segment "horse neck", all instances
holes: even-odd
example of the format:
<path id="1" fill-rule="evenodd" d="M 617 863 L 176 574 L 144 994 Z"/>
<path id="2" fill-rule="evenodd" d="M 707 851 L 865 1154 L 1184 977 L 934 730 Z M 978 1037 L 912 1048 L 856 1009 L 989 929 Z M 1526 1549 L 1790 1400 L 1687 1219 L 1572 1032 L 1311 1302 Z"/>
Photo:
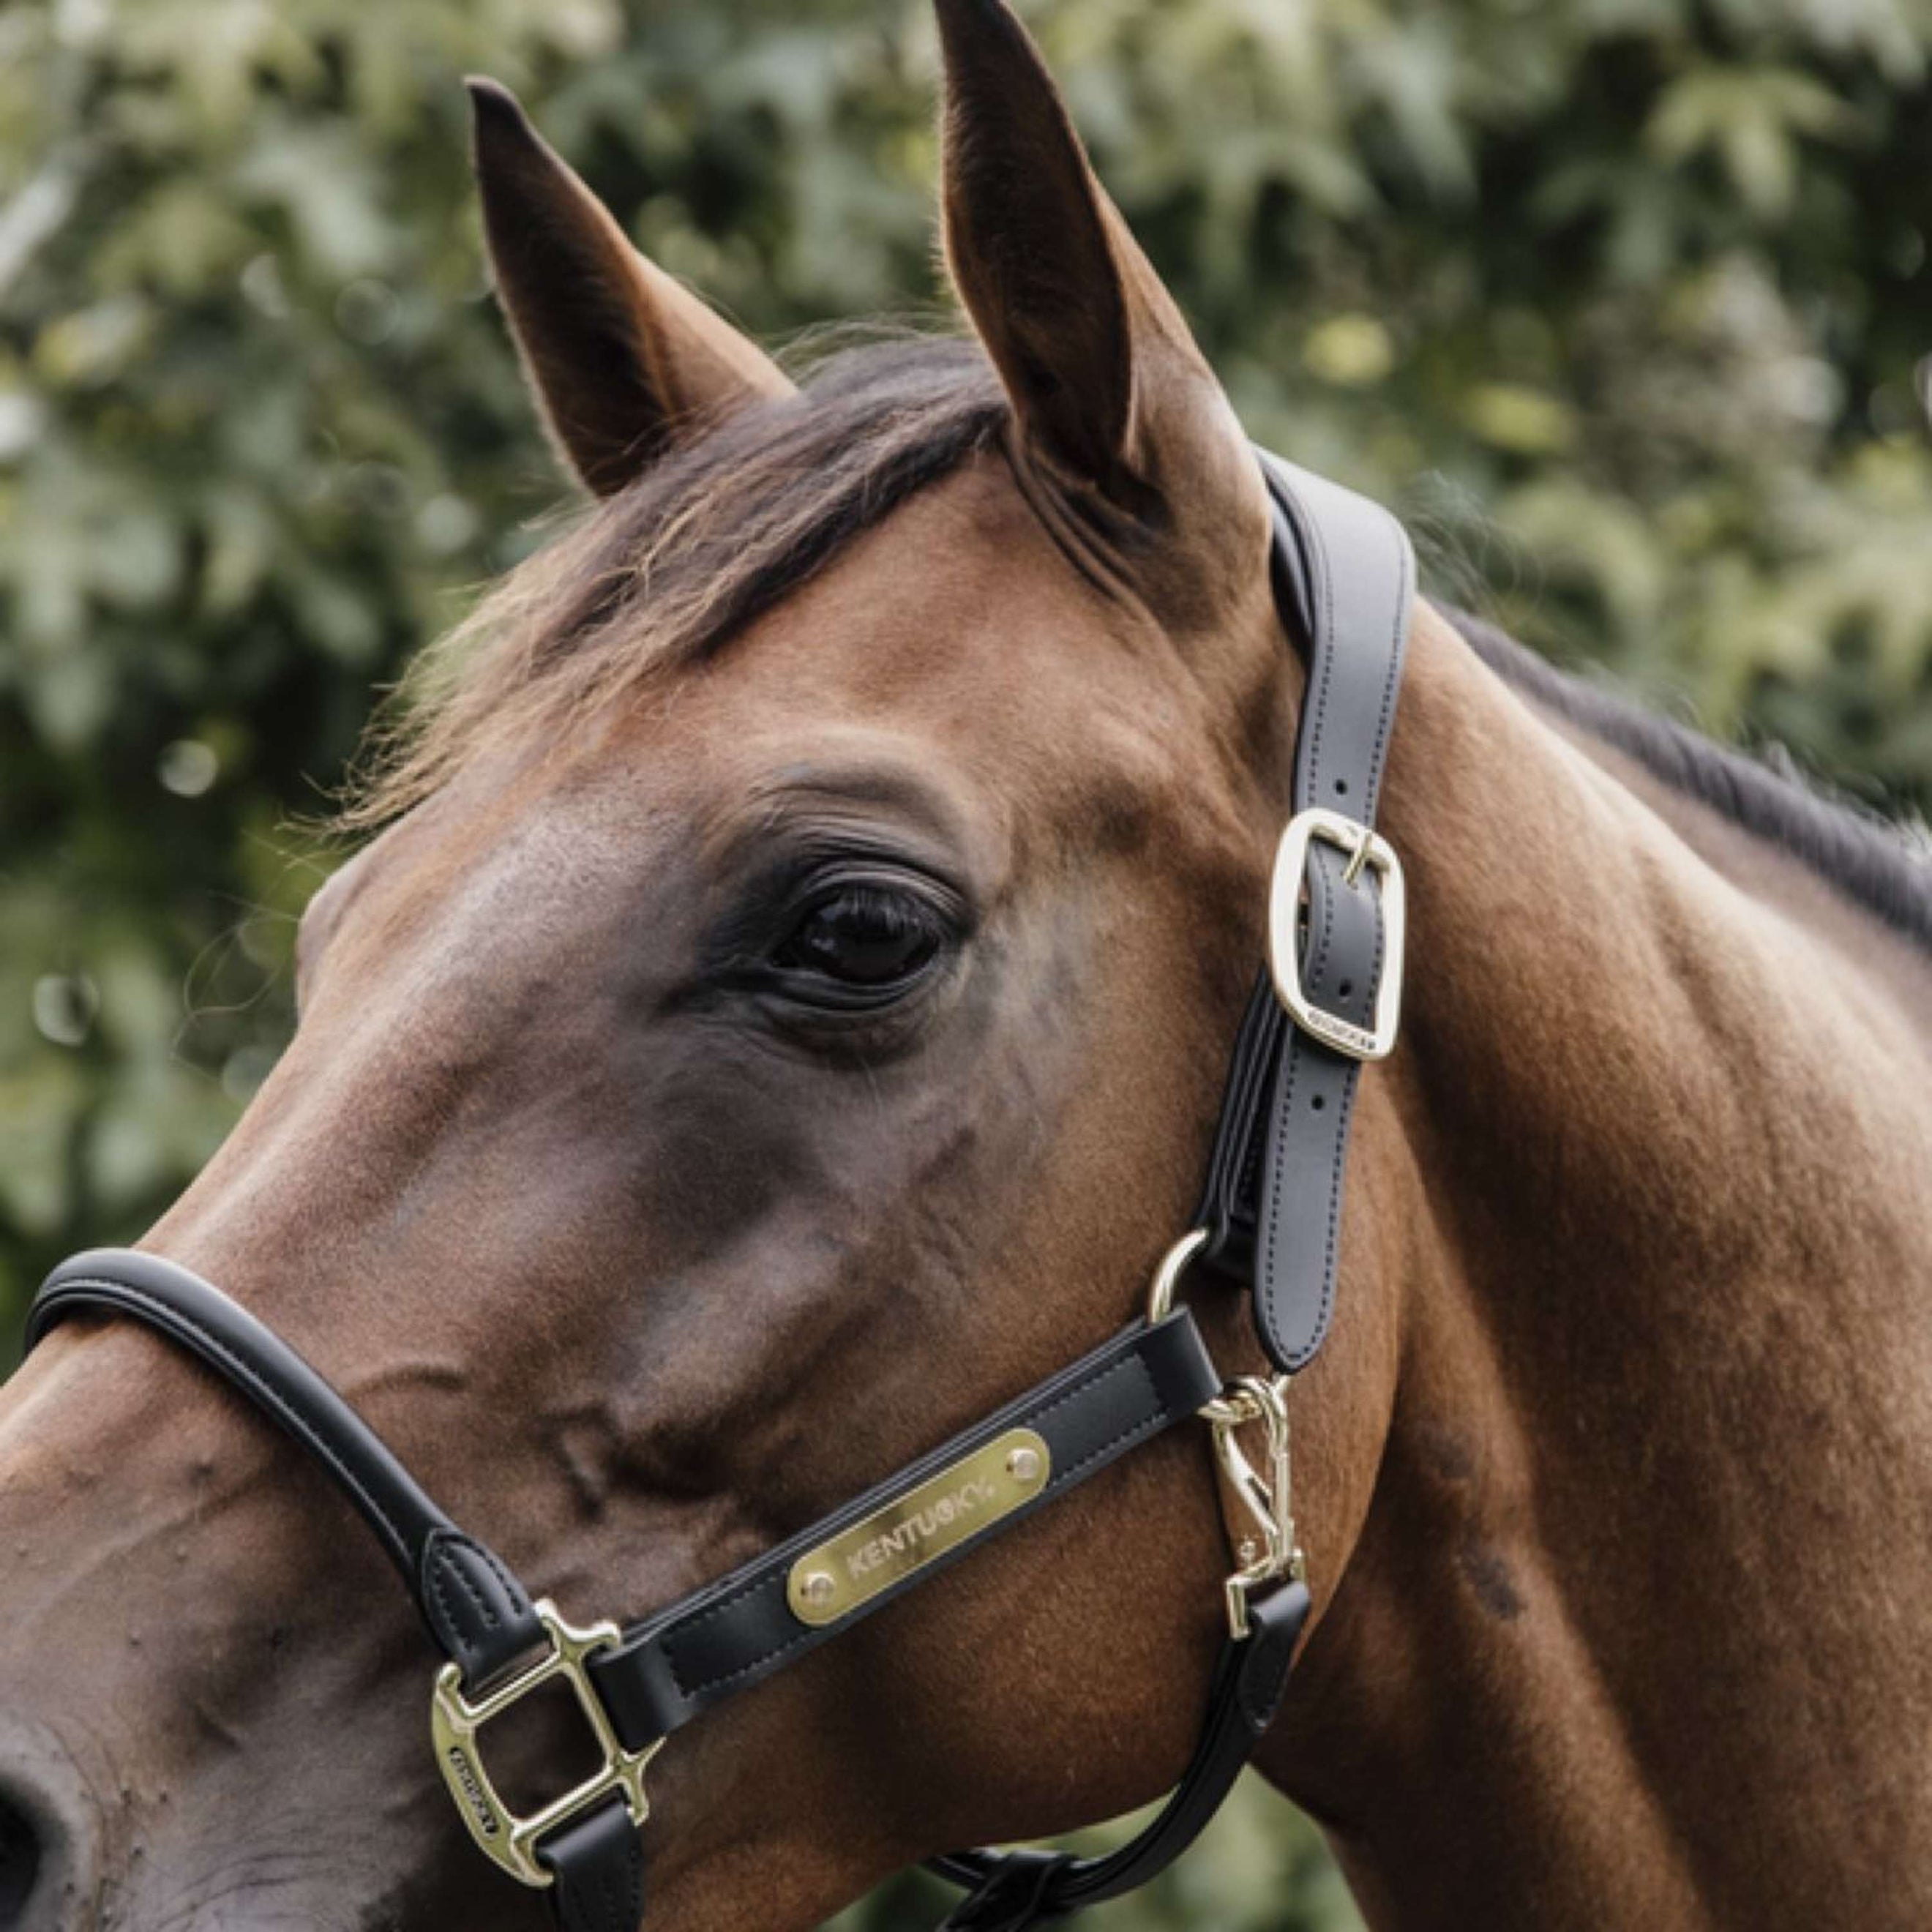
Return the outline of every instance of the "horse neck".
<path id="1" fill-rule="evenodd" d="M 1384 816 L 1411 880 L 1410 975 L 1402 1055 L 1364 1098 L 1370 1146 L 1399 1141 L 1409 1225 L 1399 1298 L 1390 1423 L 1358 1537 L 1266 1762 L 1326 1822 L 1378 1925 L 1765 1926 L 1826 1920 L 1855 1895 L 1866 1924 L 1932 1924 L 1932 1842 L 1919 1827 L 1932 1793 L 1932 1684 L 1922 1630 L 1932 1586 L 1932 966 L 1795 866 L 1767 859 L 1747 891 L 1708 862 L 1743 836 L 1687 802 L 1640 796 L 1628 772 L 1521 704 L 1432 615 L 1419 626 Z"/>

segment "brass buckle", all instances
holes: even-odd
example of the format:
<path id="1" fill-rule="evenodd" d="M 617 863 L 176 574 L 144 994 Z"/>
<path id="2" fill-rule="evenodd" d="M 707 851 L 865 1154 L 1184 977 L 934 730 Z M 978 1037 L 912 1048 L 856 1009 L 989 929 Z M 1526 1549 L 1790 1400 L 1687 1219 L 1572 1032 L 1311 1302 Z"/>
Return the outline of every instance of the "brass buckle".
<path id="1" fill-rule="evenodd" d="M 1201 1412 L 1210 1423 L 1220 1480 L 1223 1512 L 1237 1566 L 1225 1582 L 1230 1635 L 1238 1641 L 1250 1634 L 1248 1604 L 1250 1594 L 1286 1576 L 1305 1581 L 1305 1558 L 1298 1544 L 1292 1508 L 1292 1478 L 1286 1377 L 1244 1376 L 1230 1382 L 1224 1395 L 1208 1403 Z M 1258 1471 L 1241 1445 L 1240 1430 L 1256 1422 L 1264 1429 L 1264 1468 Z"/>
<path id="2" fill-rule="evenodd" d="M 635 1752 L 625 1749 L 584 1666 L 587 1655 L 620 1640 L 619 1627 L 608 1621 L 580 1630 L 566 1623 L 548 1599 L 533 1605 L 549 1643 L 548 1652 L 494 1689 L 472 1700 L 464 1690 L 460 1668 L 452 1661 L 438 1673 L 432 1696 L 431 1728 L 437 1760 L 456 1806 L 478 1846 L 500 1868 L 528 1886 L 542 1888 L 554 1884 L 554 1876 L 537 1857 L 537 1844 L 544 1835 L 614 1792 L 621 1794 L 633 1826 L 641 1826 L 650 1814 L 643 1774 L 665 1740 L 658 1738 Z M 564 1678 L 574 1693 L 604 1761 L 601 1769 L 530 1816 L 513 1814 L 493 1785 L 478 1748 L 478 1735 L 484 1726 L 545 1682 Z"/>
<path id="3" fill-rule="evenodd" d="M 1400 1018 L 1406 932 L 1406 890 L 1402 868 L 1394 848 L 1374 830 L 1338 812 L 1312 807 L 1297 814 L 1285 829 L 1278 847 L 1270 890 L 1269 951 L 1271 975 L 1278 998 L 1298 1027 L 1337 1052 L 1361 1062 L 1386 1058 L 1395 1044 Z M 1366 867 L 1381 878 L 1385 947 L 1371 1028 L 1365 1029 L 1312 1003 L 1301 986 L 1298 944 L 1302 898 L 1310 846 L 1318 840 L 1349 855 L 1344 881 L 1352 888 Z"/>

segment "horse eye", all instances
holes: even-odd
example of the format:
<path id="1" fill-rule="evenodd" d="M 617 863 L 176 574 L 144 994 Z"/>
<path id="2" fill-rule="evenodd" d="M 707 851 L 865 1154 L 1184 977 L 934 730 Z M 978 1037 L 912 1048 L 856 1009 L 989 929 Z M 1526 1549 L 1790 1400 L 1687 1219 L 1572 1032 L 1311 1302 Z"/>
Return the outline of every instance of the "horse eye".
<path id="1" fill-rule="evenodd" d="M 808 906 L 773 957 L 781 970 L 811 974 L 857 990 L 881 990 L 910 980 L 934 959 L 944 940 L 944 929 L 934 910 L 913 894 L 871 885 L 848 884 Z"/>

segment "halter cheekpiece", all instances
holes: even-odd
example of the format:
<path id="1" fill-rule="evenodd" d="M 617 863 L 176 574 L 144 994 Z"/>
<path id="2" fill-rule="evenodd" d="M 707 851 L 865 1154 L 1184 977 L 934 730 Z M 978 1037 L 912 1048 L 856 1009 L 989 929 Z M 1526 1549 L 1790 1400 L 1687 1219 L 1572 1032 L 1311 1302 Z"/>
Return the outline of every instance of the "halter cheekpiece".
<path id="1" fill-rule="evenodd" d="M 1294 815 L 1280 839 L 1270 890 L 1268 953 L 1238 1035 L 1199 1211 L 1157 1270 L 1144 1316 L 1069 1366 L 779 1546 L 694 1594 L 632 1624 L 572 1624 L 441 1510 L 348 1402 L 278 1336 L 214 1286 L 162 1258 L 126 1250 L 88 1252 L 62 1264 L 39 1291 L 28 1318 L 28 1347 L 70 1314 L 134 1318 L 196 1355 L 297 1442 L 337 1482 L 394 1562 L 445 1661 L 430 1697 L 433 1747 L 454 1805 L 478 1848 L 512 1877 L 548 1890 L 564 1932 L 634 1932 L 643 1913 L 646 1770 L 674 1732 L 706 1710 L 766 1678 L 1180 1420 L 1198 1415 L 1210 1423 L 1234 1552 L 1226 1591 L 1228 1629 L 1195 1756 L 1166 1808 L 1129 1844 L 1099 1858 L 1034 1850 L 961 1853 L 932 1863 L 968 1894 L 946 1922 L 957 1932 L 1013 1932 L 1133 1889 L 1168 1865 L 1211 1818 L 1275 1715 L 1310 1603 L 1290 1507 L 1287 1383 L 1318 1352 L 1332 1317 L 1346 1154 L 1359 1066 L 1391 1050 L 1400 1014 L 1404 904 L 1400 862 L 1372 827 L 1414 592 L 1412 552 L 1399 523 L 1366 500 L 1259 452 L 1273 511 L 1270 576 L 1285 630 L 1307 667 L 1293 776 Z M 527 1815 L 513 1811 L 490 1778 L 481 1735 L 492 1719 L 553 1679 L 573 1690 L 602 1760 L 595 1773 Z M 1250 1292 L 1258 1332 L 1275 1374 L 1222 1382 L 1177 1289 L 1196 1268 Z"/>

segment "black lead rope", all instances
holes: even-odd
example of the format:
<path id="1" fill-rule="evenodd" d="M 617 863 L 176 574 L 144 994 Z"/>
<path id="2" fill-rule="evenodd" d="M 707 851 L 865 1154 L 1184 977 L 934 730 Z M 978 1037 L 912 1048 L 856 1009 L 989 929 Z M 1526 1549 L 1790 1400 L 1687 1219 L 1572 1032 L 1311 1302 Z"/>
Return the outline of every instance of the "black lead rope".
<path id="1" fill-rule="evenodd" d="M 1207 1720 L 1188 1768 L 1155 1820 L 1134 1838 L 1106 1856 L 1089 1858 L 1024 1848 L 1000 1853 L 968 1852 L 932 1861 L 928 1868 L 970 1891 L 940 1932 L 1022 1932 L 1043 1918 L 1065 1916 L 1133 1891 L 1156 1876 L 1187 1849 L 1216 1813 L 1275 1717 L 1310 1603 L 1306 1584 L 1291 1579 L 1250 1604 L 1249 1636 L 1225 1643 L 1212 1682 Z"/>
<path id="2" fill-rule="evenodd" d="M 635 1932 L 644 1909 L 644 1770 L 668 1736 L 702 1712 L 768 1677 L 1186 1418 L 1236 1415 L 1187 1308 L 1170 1306 L 1174 1280 L 1197 1253 L 1251 1288 L 1260 1339 L 1283 1378 L 1313 1358 L 1331 1318 L 1343 1168 L 1358 1069 L 1391 1046 L 1400 983 L 1402 901 L 1400 864 L 1372 829 L 1413 595 L 1413 563 L 1401 527 L 1377 506 L 1262 453 L 1276 525 L 1271 571 L 1286 630 L 1302 646 L 1309 674 L 1294 774 L 1295 815 L 1282 839 L 1270 901 L 1270 958 L 1236 1042 L 1198 1228 L 1169 1256 L 1150 1316 L 772 1552 L 640 1622 L 576 1628 L 526 1592 L 500 1558 L 450 1520 L 339 1392 L 283 1340 L 212 1285 L 160 1257 L 122 1250 L 78 1255 L 53 1271 L 29 1312 L 28 1347 L 72 1315 L 135 1318 L 202 1360 L 322 1465 L 395 1564 L 446 1664 L 431 1701 L 438 1765 L 476 1844 L 511 1876 L 548 1888 L 564 1932 Z M 1167 1804 L 1136 1838 L 1099 1858 L 1031 1850 L 956 1854 L 931 1867 L 968 1893 L 946 1922 L 951 1932 L 1017 1932 L 1136 1888 L 1168 1866 L 1211 1819 L 1275 1716 L 1310 1605 L 1286 1504 L 1262 1483 L 1258 1498 L 1280 1516 L 1281 1547 L 1229 1582 L 1230 1624 L 1195 1754 Z M 572 1684 L 604 1757 L 602 1769 L 530 1816 L 514 1814 L 492 1783 L 478 1739 L 486 1725 L 520 1699 L 559 1677 Z"/>

